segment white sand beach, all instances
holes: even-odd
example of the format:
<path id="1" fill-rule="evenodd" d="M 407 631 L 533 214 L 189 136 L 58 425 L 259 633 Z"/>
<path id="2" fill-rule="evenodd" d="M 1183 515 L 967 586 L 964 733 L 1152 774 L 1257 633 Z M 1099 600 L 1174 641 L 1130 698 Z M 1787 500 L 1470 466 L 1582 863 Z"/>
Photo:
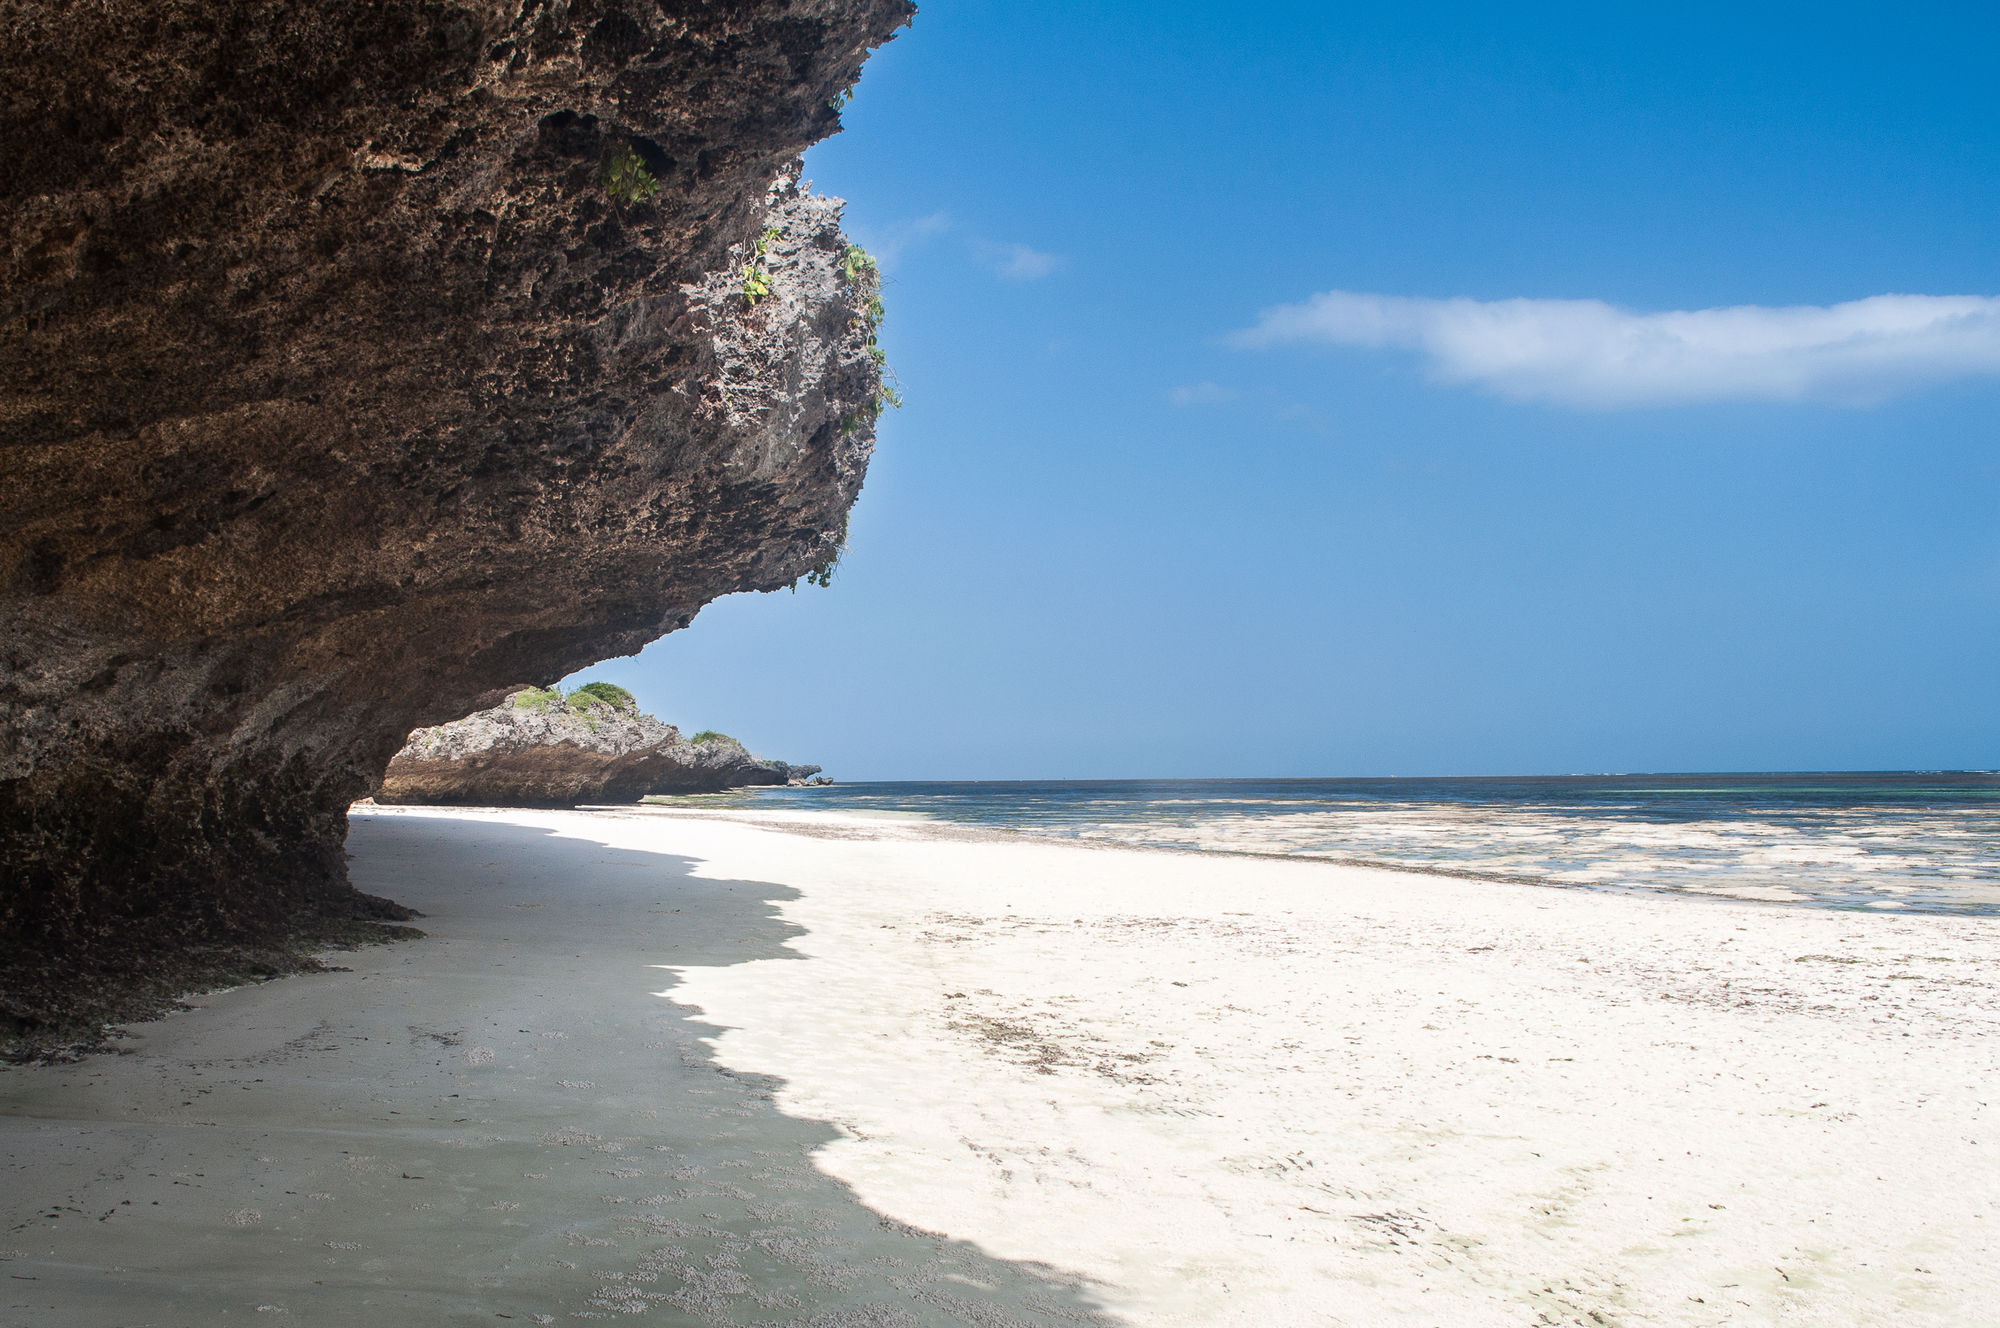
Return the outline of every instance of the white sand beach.
<path id="1" fill-rule="evenodd" d="M 0 1201 L 0 1322 L 8 1325 L 539 1324 L 642 1313 L 664 1323 L 808 1325 L 1842 1325 L 1985 1325 L 2000 1306 L 2000 922 L 1542 888 L 1308 863 L 1090 847 L 841 816 L 640 809 L 581 812 L 360 810 L 351 836 L 356 884 L 423 909 L 428 939 L 331 958 L 351 969 L 217 993 L 77 1064 L 0 1071 L 6 1173 Z"/>

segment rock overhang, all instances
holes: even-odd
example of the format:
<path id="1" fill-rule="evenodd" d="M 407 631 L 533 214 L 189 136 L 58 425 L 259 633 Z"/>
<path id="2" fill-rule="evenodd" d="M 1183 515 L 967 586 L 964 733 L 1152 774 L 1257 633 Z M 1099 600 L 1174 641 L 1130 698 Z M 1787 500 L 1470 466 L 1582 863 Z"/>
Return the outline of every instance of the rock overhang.
<path id="1" fill-rule="evenodd" d="M 16 480 L 0 507 L 0 938 L 9 950 L 7 1012 L 32 1024 L 65 974 L 123 962 L 135 934 L 162 951 L 276 936 L 357 907 L 340 857 L 346 804 L 369 790 L 407 733 L 645 644 L 723 592 L 783 586 L 828 556 L 866 470 L 879 379 L 854 283 L 843 279 L 837 205 L 796 188 L 796 153 L 837 125 L 836 97 L 911 9 L 901 0 L 743 0 L 725 4 L 155 3 L 104 7 L 12 3 L 0 15 L 13 54 L 0 197 L 8 259 L 0 303 L 0 418 Z M 656 183 L 645 199 L 610 197 L 604 167 L 628 149 Z M 739 291 L 744 253 L 765 241 L 771 296 L 750 302 Z"/>

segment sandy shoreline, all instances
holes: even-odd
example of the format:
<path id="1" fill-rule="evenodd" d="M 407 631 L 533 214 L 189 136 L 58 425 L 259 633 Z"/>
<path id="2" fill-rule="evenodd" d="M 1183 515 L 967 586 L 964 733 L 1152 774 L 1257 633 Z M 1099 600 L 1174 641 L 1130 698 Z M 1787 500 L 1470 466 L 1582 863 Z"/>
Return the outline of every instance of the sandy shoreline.
<path id="1" fill-rule="evenodd" d="M 203 997 L 198 1011 L 136 1028 L 122 1056 L 0 1073 L 7 1179 L 0 1209 L 0 1324 L 200 1325 L 246 1317 L 329 1324 L 546 1322 L 643 1312 L 666 1322 L 805 1324 L 1976 1324 L 2000 1296 L 2000 1132 L 1989 1124 L 2000 1016 L 2000 923 L 1572 892 L 1327 865 L 960 839 L 824 815 L 767 823 L 667 811 L 490 813 L 380 809 L 354 818 L 355 883 L 425 910 L 428 939 L 340 958 L 353 969 Z"/>

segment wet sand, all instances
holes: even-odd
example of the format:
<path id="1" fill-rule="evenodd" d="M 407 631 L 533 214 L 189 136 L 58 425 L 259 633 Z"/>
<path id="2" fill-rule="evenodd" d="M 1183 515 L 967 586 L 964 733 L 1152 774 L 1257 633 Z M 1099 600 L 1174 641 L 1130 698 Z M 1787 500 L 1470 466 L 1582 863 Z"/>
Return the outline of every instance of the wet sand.
<path id="1" fill-rule="evenodd" d="M 825 815 L 727 817 L 669 810 L 498 813 L 378 809 L 355 816 L 355 883 L 425 910 L 427 939 L 335 958 L 352 969 L 215 994 L 80 1064 L 0 1071 L 6 1178 L 0 1209 L 0 1324 L 547 1323 L 644 1313 L 663 1323 L 871 1324 L 1986 1324 L 2000 1295 L 2000 1131 L 1990 1126 L 2000 1019 L 2000 923 L 1543 889 L 1332 866 L 1017 841 Z"/>

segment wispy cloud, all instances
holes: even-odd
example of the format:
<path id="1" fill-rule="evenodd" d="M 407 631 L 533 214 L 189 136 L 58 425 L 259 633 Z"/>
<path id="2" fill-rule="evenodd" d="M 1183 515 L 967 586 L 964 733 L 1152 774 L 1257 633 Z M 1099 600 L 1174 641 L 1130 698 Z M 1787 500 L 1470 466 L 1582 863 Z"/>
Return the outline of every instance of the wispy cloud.
<path id="1" fill-rule="evenodd" d="M 1062 257 L 1018 243 L 1003 243 L 987 240 L 956 225 L 947 212 L 939 211 L 914 219 L 873 228 L 851 227 L 851 232 L 886 272 L 895 269 L 908 252 L 940 236 L 955 232 L 957 241 L 980 264 L 1004 278 L 1026 281 L 1044 278 L 1063 266 Z"/>
<path id="2" fill-rule="evenodd" d="M 1231 334 L 1231 344 L 1256 349 L 1311 343 L 1420 351 L 1442 381 L 1475 384 L 1512 398 L 1605 408 L 1732 400 L 1825 400 L 1860 405 L 1930 383 L 2000 373 L 2000 297 L 1884 295 L 1828 306 L 1738 307 L 1638 314 L 1595 300 L 1519 299 L 1428 299 L 1333 291 L 1264 311 L 1254 327 Z"/>
<path id="3" fill-rule="evenodd" d="M 1221 404 L 1235 399 L 1238 395 L 1236 390 L 1205 380 L 1194 384 L 1173 387 L 1167 394 L 1168 402 L 1175 407 Z"/>
<path id="4" fill-rule="evenodd" d="M 976 241 L 974 245 L 975 257 L 1003 277 L 1015 280 L 1033 280 L 1048 276 L 1060 267 L 1062 260 L 1057 255 L 1037 250 L 1024 244 Z"/>
<path id="5" fill-rule="evenodd" d="M 858 240 L 883 269 L 890 270 L 897 266 L 907 249 L 944 233 L 952 227 L 948 213 L 940 211 L 913 220 L 894 224 L 877 230 L 855 230 Z"/>

